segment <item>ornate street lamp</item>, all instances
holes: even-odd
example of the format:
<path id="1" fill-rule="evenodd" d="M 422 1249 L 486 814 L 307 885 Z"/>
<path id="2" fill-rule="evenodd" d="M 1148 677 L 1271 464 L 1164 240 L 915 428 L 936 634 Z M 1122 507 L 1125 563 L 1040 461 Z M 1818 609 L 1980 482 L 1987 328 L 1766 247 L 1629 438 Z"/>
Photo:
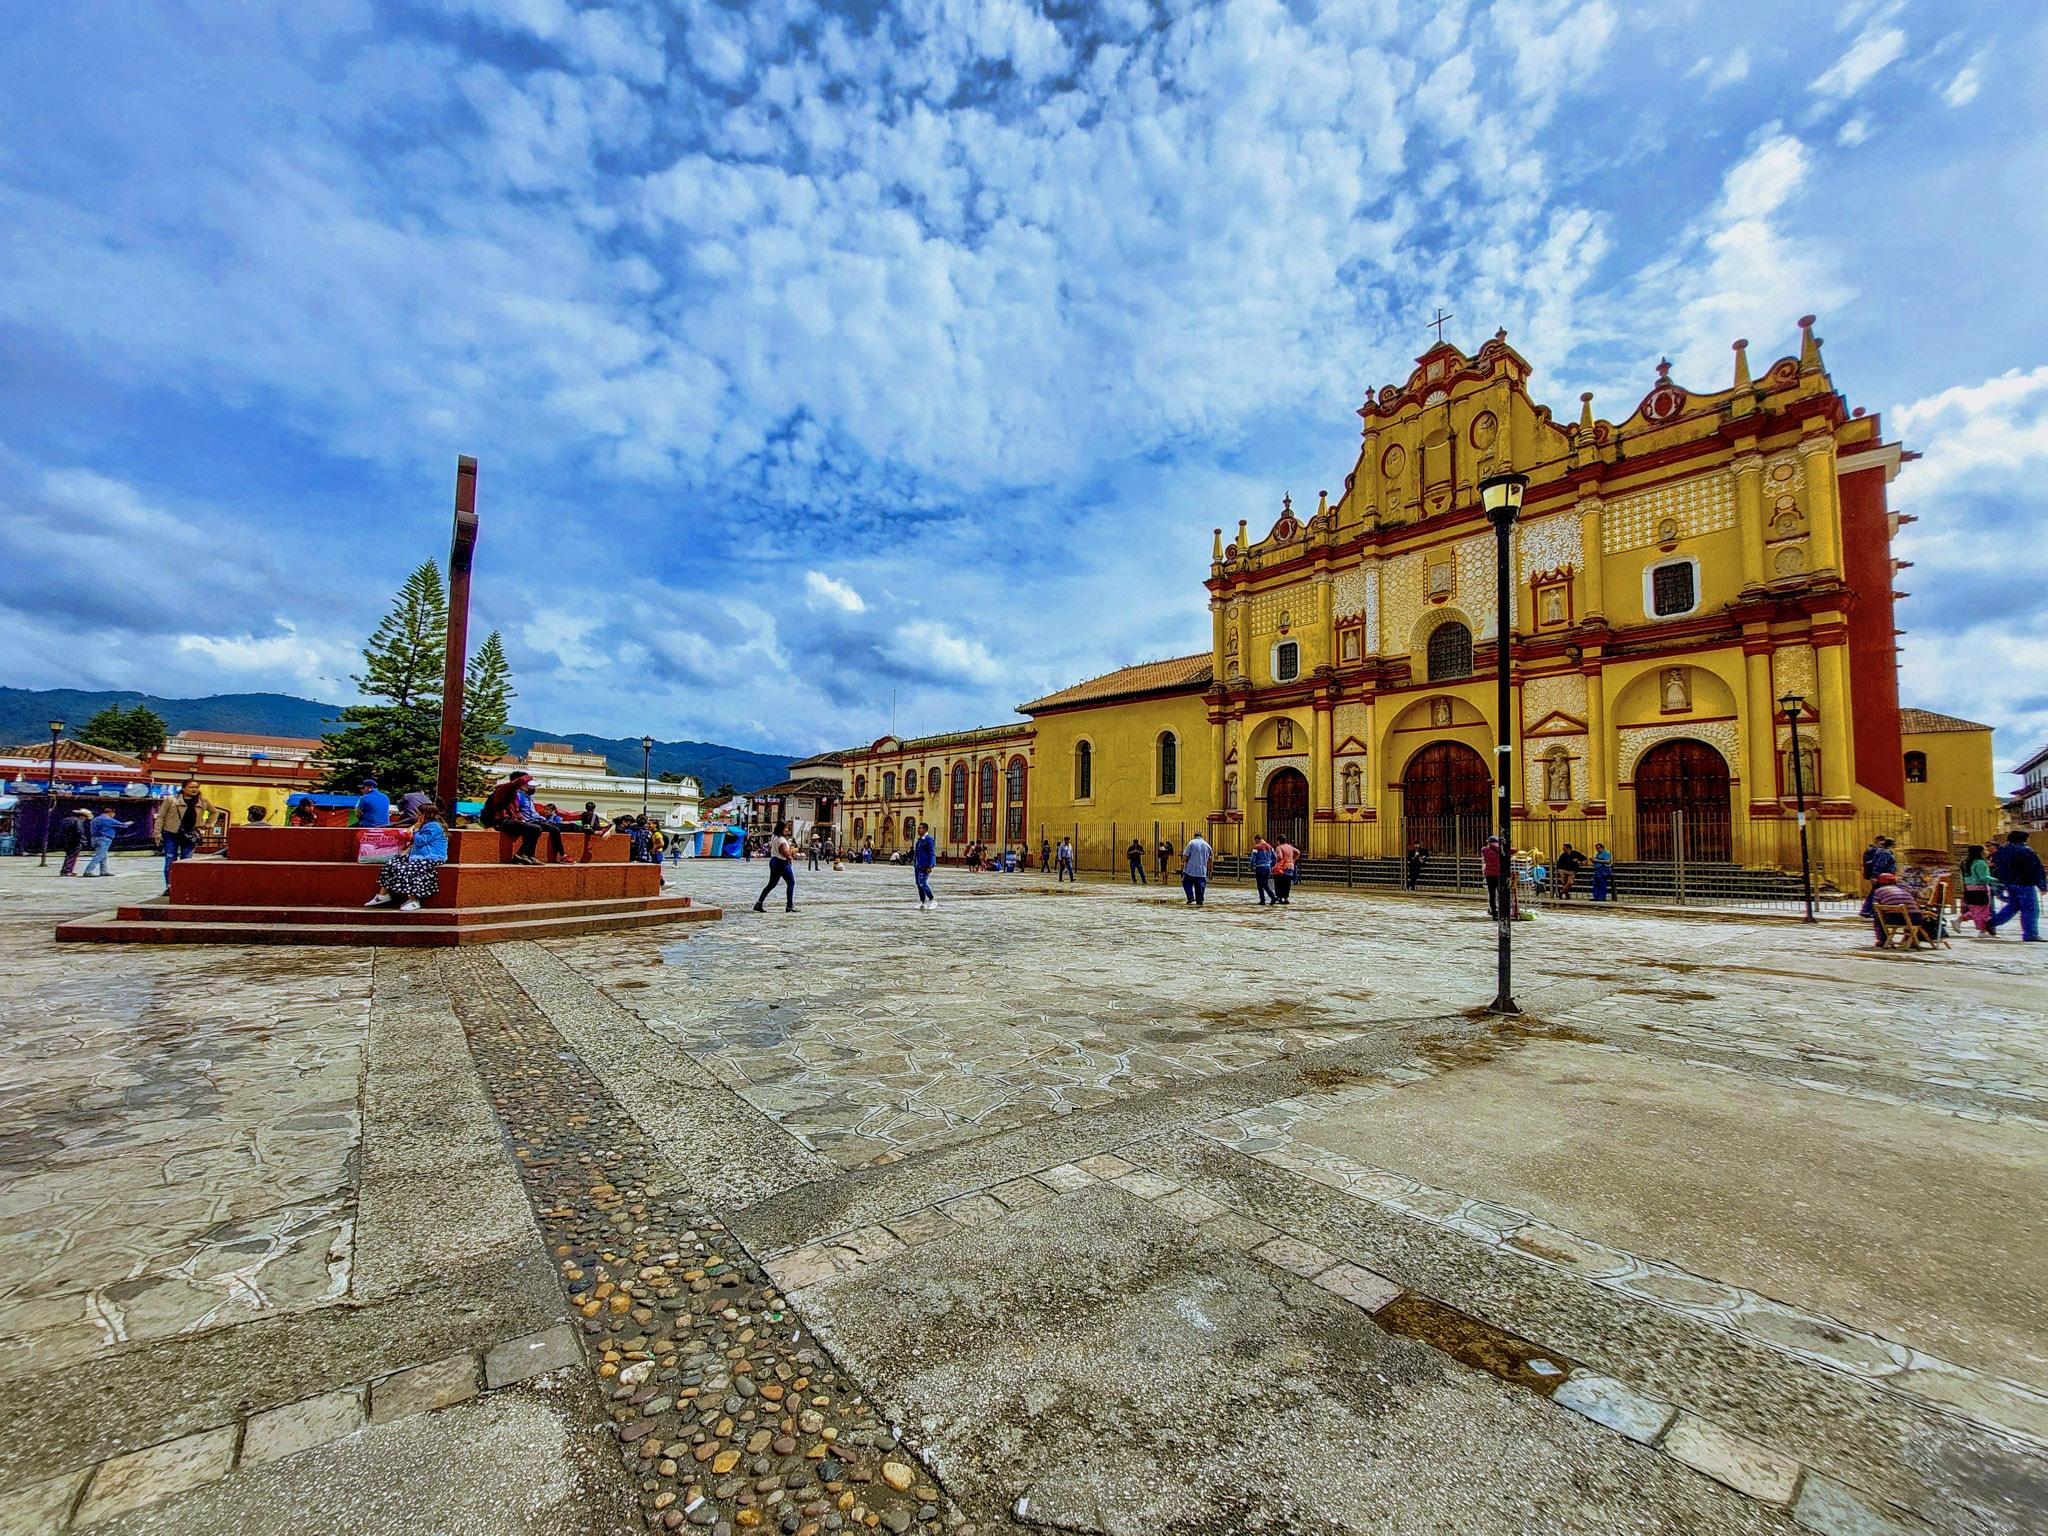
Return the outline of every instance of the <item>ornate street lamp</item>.
<path id="1" fill-rule="evenodd" d="M 1789 692 L 1778 700 L 1790 726 L 1790 752 L 1792 763 L 1800 849 L 1801 874 L 1805 911 L 1804 922 L 1817 922 L 1811 877 L 1807 820 L 1804 798 L 1803 766 L 1799 735 L 1799 719 L 1805 704 L 1803 696 Z"/>
<path id="2" fill-rule="evenodd" d="M 47 791 L 47 805 L 44 823 L 39 867 L 47 867 L 51 831 L 56 815 L 58 758 L 59 740 L 65 728 L 65 722 L 60 719 L 48 721 L 51 738 Z"/>
<path id="3" fill-rule="evenodd" d="M 1511 989 L 1511 938 L 1514 915 L 1511 810 L 1511 764 L 1514 730 L 1511 714 L 1511 645 L 1510 610 L 1513 591 L 1510 568 L 1511 532 L 1520 512 L 1529 481 L 1526 475 L 1510 472 L 1486 477 L 1478 486 L 1482 504 L 1495 532 L 1496 560 L 1497 736 L 1496 754 L 1497 816 L 1502 883 L 1497 915 L 1497 992 L 1490 1011 L 1513 1016 L 1520 1012 Z"/>
<path id="4" fill-rule="evenodd" d="M 651 749 L 654 744 L 653 737 L 644 735 L 641 739 L 643 750 L 643 801 L 642 816 L 645 820 L 649 813 L 649 766 L 651 759 Z"/>

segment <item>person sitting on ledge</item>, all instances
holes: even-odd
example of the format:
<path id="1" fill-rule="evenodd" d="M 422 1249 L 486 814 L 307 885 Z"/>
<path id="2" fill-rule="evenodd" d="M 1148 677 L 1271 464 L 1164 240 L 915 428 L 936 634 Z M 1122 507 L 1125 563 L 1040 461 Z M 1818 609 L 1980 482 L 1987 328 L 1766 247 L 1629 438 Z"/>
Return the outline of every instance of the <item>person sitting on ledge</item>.
<path id="1" fill-rule="evenodd" d="M 309 798 L 300 798 L 292 806 L 287 819 L 290 826 L 309 827 L 317 824 L 317 814 Z"/>
<path id="2" fill-rule="evenodd" d="M 391 804 L 389 799 L 379 788 L 374 778 L 366 778 L 361 785 L 361 793 L 355 808 L 355 825 L 367 828 L 383 827 L 391 824 Z"/>
<path id="3" fill-rule="evenodd" d="M 517 770 L 506 780 L 494 787 L 482 806 L 478 819 L 483 826 L 517 836 L 521 843 L 509 861 L 532 866 L 540 862 L 533 854 L 542 832 L 550 836 L 550 855 L 554 862 L 563 862 L 564 852 L 560 827 L 547 822 L 538 815 L 529 792 L 531 774 Z"/>
<path id="4" fill-rule="evenodd" d="M 246 813 L 246 824 L 252 826 L 267 826 L 267 808 L 259 803 L 248 807 Z"/>
<path id="5" fill-rule="evenodd" d="M 422 902 L 437 895 L 439 871 L 448 856 L 448 841 L 439 808 L 430 800 L 419 811 L 408 835 L 408 850 L 391 858 L 382 865 L 379 876 L 380 892 L 364 905 L 376 908 L 398 899 L 400 912 L 419 911 Z"/>

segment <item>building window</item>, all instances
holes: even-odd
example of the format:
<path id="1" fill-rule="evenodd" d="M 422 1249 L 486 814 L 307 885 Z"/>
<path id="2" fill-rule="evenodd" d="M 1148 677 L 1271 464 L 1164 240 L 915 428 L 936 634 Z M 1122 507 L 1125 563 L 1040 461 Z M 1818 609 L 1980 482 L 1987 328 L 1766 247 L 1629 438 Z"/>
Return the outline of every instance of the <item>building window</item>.
<path id="1" fill-rule="evenodd" d="M 858 799 L 865 799 L 867 794 L 867 781 L 864 774 L 856 775 L 854 795 Z"/>
<path id="2" fill-rule="evenodd" d="M 977 836 L 984 842 L 994 839 L 996 827 L 996 797 L 997 769 L 993 758 L 982 762 L 979 774 L 979 786 L 977 828 Z"/>
<path id="3" fill-rule="evenodd" d="M 914 818 L 905 815 L 902 825 L 903 829 L 902 836 L 905 844 L 915 843 L 916 835 L 916 824 Z"/>
<path id="4" fill-rule="evenodd" d="M 1695 610 L 1698 605 L 1697 561 L 1687 558 L 1665 562 L 1649 567 L 1645 572 L 1646 610 L 1650 616 L 1660 618 L 1682 616 Z"/>
<path id="5" fill-rule="evenodd" d="M 1273 651 L 1273 675 L 1276 682 L 1284 683 L 1296 680 L 1300 674 L 1300 650 L 1298 642 L 1291 640 L 1278 642 Z"/>
<path id="6" fill-rule="evenodd" d="M 934 766 L 929 771 L 927 779 L 927 793 L 934 795 L 939 794 L 942 776 L 940 768 Z"/>
<path id="7" fill-rule="evenodd" d="M 858 841 L 863 837 L 865 829 L 865 821 L 863 817 L 854 817 L 852 829 L 853 838 Z"/>
<path id="8" fill-rule="evenodd" d="M 950 840 L 957 843 L 965 840 L 967 820 L 967 795 L 968 773 L 965 763 L 956 763 L 952 769 L 949 815 L 949 826 Z"/>
<path id="9" fill-rule="evenodd" d="M 1904 753 L 1904 772 L 1906 781 L 1910 783 L 1927 783 L 1927 764 L 1926 755 L 1918 750 Z"/>
<path id="10" fill-rule="evenodd" d="M 1022 756 L 1013 756 L 1006 768 L 1005 841 L 1020 844 L 1024 840 L 1027 776 L 1027 767 Z"/>
<path id="11" fill-rule="evenodd" d="M 1177 795 L 1177 738 L 1169 731 L 1161 733 L 1157 739 L 1157 768 L 1158 794 L 1163 797 Z"/>
<path id="12" fill-rule="evenodd" d="M 1074 794 L 1076 800 L 1085 801 L 1092 798 L 1093 754 L 1092 744 L 1084 739 L 1075 746 Z"/>
<path id="13" fill-rule="evenodd" d="M 1341 772 L 1343 805 L 1348 809 L 1358 809 L 1362 804 L 1362 769 L 1357 763 L 1347 765 Z"/>
<path id="14" fill-rule="evenodd" d="M 1473 670 L 1471 633 L 1462 623 L 1451 621 L 1438 626 L 1429 636 L 1426 649 L 1427 675 L 1430 682 L 1469 677 Z"/>
<path id="15" fill-rule="evenodd" d="M 883 775 L 883 784 L 882 795 L 885 800 L 892 800 L 896 798 L 897 784 L 897 774 L 891 770 Z"/>

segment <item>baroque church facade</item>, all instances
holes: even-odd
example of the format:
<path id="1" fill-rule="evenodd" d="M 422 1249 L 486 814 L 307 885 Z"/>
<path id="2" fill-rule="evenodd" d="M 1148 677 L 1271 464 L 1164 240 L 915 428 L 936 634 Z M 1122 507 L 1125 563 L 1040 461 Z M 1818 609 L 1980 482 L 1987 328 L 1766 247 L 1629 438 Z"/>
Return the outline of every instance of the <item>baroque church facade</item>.
<path id="1" fill-rule="evenodd" d="M 1067 832 L 1098 865 L 1130 839 L 1181 838 L 1200 826 L 1224 852 L 1281 834 L 1316 856 L 1473 846 L 1491 814 L 1496 733 L 1495 546 L 1476 488 L 1487 475 L 1515 469 L 1531 480 L 1512 540 L 1512 795 L 1518 819 L 1574 818 L 1626 858 L 1782 865 L 1799 773 L 1810 813 L 1822 818 L 1906 814 L 1889 485 L 1908 454 L 1833 388 L 1808 316 L 1796 351 L 1755 369 L 1738 341 L 1726 385 L 1704 392 L 1672 379 L 1665 364 L 1623 420 L 1598 419 L 1589 394 L 1563 423 L 1528 393 L 1529 363 L 1498 333 L 1470 355 L 1445 342 L 1424 353 L 1406 378 L 1367 393 L 1358 455 L 1337 496 L 1299 510 L 1287 499 L 1265 532 L 1215 530 L 1207 584 L 1212 633 L 1207 651 L 1122 669 L 1019 706 L 1030 724 L 918 741 L 920 806 L 948 849 L 967 840 L 1036 846 Z M 876 791 L 907 744 L 887 737 L 850 755 L 842 836 L 902 831 L 906 816 L 851 791 Z M 1781 700 L 1798 696 L 1798 758 Z"/>

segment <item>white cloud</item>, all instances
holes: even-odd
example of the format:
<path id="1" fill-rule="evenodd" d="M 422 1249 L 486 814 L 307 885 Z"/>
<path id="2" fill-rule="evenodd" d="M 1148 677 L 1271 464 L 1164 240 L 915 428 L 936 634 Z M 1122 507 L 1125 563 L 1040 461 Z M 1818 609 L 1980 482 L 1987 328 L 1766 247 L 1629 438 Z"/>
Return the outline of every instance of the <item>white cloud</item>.
<path id="1" fill-rule="evenodd" d="M 1739 83 L 1747 78 L 1751 70 L 1751 57 L 1747 48 L 1739 46 L 1723 54 L 1702 56 L 1686 73 L 1685 79 L 1698 78 L 1703 80 L 1708 96 Z"/>
<path id="2" fill-rule="evenodd" d="M 867 605 L 859 593 L 851 586 L 816 570 L 810 570 L 805 573 L 804 581 L 806 593 L 814 606 L 820 604 L 851 614 L 865 612 Z"/>
<path id="3" fill-rule="evenodd" d="M 1937 498 L 1966 487 L 1979 492 L 2022 489 L 2023 475 L 2034 502 L 2039 503 L 2040 470 L 2048 467 L 2048 364 L 2026 371 L 2014 369 L 1978 384 L 1954 386 L 1895 408 L 1890 414 L 1890 429 L 1923 452 L 1922 460 L 1908 468 L 1900 483 L 1915 502 Z"/>
<path id="4" fill-rule="evenodd" d="M 1871 121 L 1867 114 L 1859 114 L 1844 122 L 1838 130 L 1836 136 L 1837 145 L 1847 148 L 1853 148 L 1865 142 L 1871 132 Z"/>
<path id="5" fill-rule="evenodd" d="M 335 690 L 350 654 L 307 641 L 289 621 L 278 619 L 276 633 L 261 635 L 244 633 L 227 635 L 183 634 L 175 639 L 175 650 L 180 656 L 197 658 L 211 668 L 227 673 L 289 678 L 299 686 L 326 692 Z"/>
<path id="6" fill-rule="evenodd" d="M 1812 82 L 1810 89 L 1821 96 L 1843 102 L 1856 94 L 1879 73 L 1901 57 L 1906 52 L 1907 38 L 1901 29 L 1873 21 L 1828 69 Z"/>
<path id="7" fill-rule="evenodd" d="M 961 682 L 984 684 L 997 682 L 1004 672 L 983 643 L 960 635 L 937 621 L 915 618 L 894 628 L 888 647 L 890 654 L 900 661 L 936 675 Z"/>
<path id="8" fill-rule="evenodd" d="M 1942 87 L 1940 94 L 1945 104 L 1952 108 L 1959 108 L 1973 101 L 1981 92 L 1983 69 L 1988 57 L 1987 53 L 1979 52 Z"/>

